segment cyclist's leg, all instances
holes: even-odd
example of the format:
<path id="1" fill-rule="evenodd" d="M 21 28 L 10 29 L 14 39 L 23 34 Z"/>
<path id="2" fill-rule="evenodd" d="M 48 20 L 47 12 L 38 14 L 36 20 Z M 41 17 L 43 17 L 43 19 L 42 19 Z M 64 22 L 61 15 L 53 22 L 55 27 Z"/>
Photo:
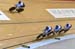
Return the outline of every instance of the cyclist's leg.
<path id="1" fill-rule="evenodd" d="M 38 35 L 37 38 L 38 39 L 42 36 L 44 35 L 42 33 Z"/>

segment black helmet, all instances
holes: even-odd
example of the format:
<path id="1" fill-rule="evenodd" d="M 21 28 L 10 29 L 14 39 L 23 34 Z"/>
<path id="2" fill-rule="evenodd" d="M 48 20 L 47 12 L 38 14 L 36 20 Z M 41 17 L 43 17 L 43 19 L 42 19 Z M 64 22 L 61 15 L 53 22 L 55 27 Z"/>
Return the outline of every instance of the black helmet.
<path id="1" fill-rule="evenodd" d="M 46 26 L 46 29 L 49 29 L 49 26 Z"/>
<path id="2" fill-rule="evenodd" d="M 17 2 L 20 4 L 21 2 L 22 1 Z"/>

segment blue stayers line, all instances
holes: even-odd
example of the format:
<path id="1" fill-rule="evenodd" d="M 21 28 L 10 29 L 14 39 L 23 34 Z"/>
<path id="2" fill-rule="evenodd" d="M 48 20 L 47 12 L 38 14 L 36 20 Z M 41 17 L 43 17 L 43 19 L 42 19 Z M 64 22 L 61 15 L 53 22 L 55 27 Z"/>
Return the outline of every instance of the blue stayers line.
<path id="1" fill-rule="evenodd" d="M 56 37 L 59 38 L 60 38 L 60 40 L 52 39 L 47 39 L 37 42 L 30 44 L 27 45 L 30 46 L 30 48 L 28 49 L 34 49 L 38 47 L 50 44 L 57 42 L 63 41 L 69 39 L 75 38 L 75 34 L 72 34 L 64 36 L 60 37 Z M 29 48 L 20 47 L 18 48 L 15 49 L 27 49 Z"/>

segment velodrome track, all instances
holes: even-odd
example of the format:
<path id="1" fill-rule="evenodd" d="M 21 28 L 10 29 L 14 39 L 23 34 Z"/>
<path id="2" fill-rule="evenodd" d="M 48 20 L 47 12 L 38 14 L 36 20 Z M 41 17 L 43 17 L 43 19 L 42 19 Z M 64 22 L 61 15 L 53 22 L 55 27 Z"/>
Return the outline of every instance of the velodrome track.
<path id="1" fill-rule="evenodd" d="M 49 0 L 37 0 L 39 1 L 35 0 L 24 0 L 25 4 L 26 4 L 25 11 L 19 14 L 17 13 L 10 13 L 8 10 L 9 8 L 15 4 L 18 0 L 14 0 L 13 2 L 13 0 L 9 0 L 5 1 L 4 0 L 0 0 L 0 10 L 4 12 L 11 20 L 7 21 L 9 20 L 5 21 L 7 20 L 0 20 L 0 49 L 2 49 L 2 48 L 17 44 L 30 41 L 35 39 L 38 34 L 42 32 L 43 28 L 47 25 L 49 25 L 53 27 L 57 24 L 59 24 L 63 26 L 68 22 L 72 24 L 73 26 L 73 27 L 69 32 L 68 30 L 67 34 L 71 33 L 71 34 L 75 32 L 74 28 L 75 26 L 75 18 L 67 18 L 61 19 L 63 18 L 59 19 L 56 19 L 46 11 L 46 9 L 53 8 L 75 8 L 74 4 L 75 5 L 74 1 L 73 3 L 71 2 L 67 2 L 69 3 L 64 2 L 64 4 L 61 2 L 53 2 L 52 0 L 52 2 Z M 11 49 L 10 47 L 9 49 Z"/>

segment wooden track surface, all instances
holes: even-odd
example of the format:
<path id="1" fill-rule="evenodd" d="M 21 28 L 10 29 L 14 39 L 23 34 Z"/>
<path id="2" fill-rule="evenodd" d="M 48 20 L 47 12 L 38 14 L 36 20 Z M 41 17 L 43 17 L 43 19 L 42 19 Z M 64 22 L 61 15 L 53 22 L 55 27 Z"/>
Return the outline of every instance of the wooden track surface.
<path id="1" fill-rule="evenodd" d="M 71 18 L 67 19 L 68 18 L 62 19 L 56 19 L 46 11 L 46 9 L 53 8 L 75 8 L 75 3 L 74 2 L 72 3 L 73 2 L 69 3 L 70 2 L 67 3 L 63 2 L 65 3 L 60 2 L 62 3 L 55 2 L 57 3 L 53 2 L 49 1 L 51 0 L 24 0 L 25 4 L 26 4 L 25 11 L 19 14 L 20 13 L 11 13 L 7 10 L 17 2 L 19 1 L 17 0 L 5 0 L 7 1 L 3 0 L 0 0 L 0 10 L 4 12 L 11 20 L 9 21 L 1 21 L 0 19 L 0 48 L 2 48 L 16 44 L 25 42 L 30 41 L 36 38 L 37 35 L 42 32 L 43 28 L 47 25 L 49 25 L 53 27 L 57 24 L 59 24 L 63 26 L 68 22 L 72 24 L 73 26 L 73 28 L 67 33 L 74 33 L 75 31 L 74 32 L 75 27 L 74 29 L 75 25 L 75 18 Z"/>

